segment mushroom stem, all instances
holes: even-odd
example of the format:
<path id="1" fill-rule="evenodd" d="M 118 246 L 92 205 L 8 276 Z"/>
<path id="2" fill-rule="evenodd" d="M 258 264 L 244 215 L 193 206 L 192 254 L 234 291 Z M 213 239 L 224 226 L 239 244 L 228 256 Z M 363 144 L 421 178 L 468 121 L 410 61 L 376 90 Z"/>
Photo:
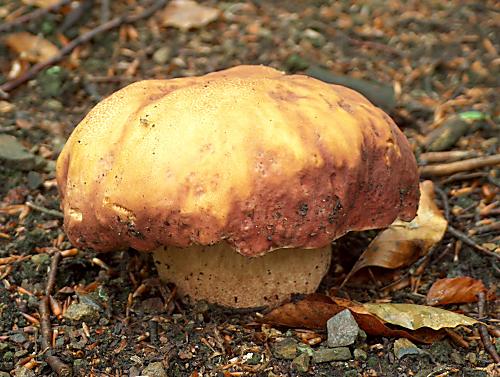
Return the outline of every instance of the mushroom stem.
<path id="1" fill-rule="evenodd" d="M 331 246 L 315 249 L 304 249 L 296 248 L 275 250 L 260 257 L 251 258 L 240 255 L 226 243 L 222 242 L 212 246 L 192 246 L 185 248 L 167 246 L 156 249 L 153 253 L 161 281 L 175 283 L 180 294 L 187 295 L 196 300 L 203 300 L 229 307 L 244 308 L 255 307 L 267 305 L 272 306 L 277 305 L 290 298 L 292 293 L 312 293 L 317 289 L 322 279 L 328 270 L 331 258 Z"/>

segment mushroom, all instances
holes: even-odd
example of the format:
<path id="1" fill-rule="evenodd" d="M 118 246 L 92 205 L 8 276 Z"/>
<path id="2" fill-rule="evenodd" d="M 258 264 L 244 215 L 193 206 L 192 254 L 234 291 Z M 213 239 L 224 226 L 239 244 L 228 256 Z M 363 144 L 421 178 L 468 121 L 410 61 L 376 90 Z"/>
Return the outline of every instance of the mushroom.
<path id="1" fill-rule="evenodd" d="M 57 179 L 65 217 L 64 226 L 70 240 L 76 247 L 89 247 L 102 252 L 129 248 L 153 253 L 161 279 L 177 284 L 179 293 L 231 307 L 249 307 L 279 304 L 293 293 L 314 292 L 330 266 L 330 242 L 350 231 L 386 227 L 397 218 L 409 221 L 415 216 L 418 199 L 418 176 L 415 158 L 404 135 L 387 115 L 355 91 L 301 75 L 287 75 L 272 68 L 261 66 L 239 66 L 198 77 L 140 81 L 118 91 L 94 107 L 72 133 L 57 162 Z"/>

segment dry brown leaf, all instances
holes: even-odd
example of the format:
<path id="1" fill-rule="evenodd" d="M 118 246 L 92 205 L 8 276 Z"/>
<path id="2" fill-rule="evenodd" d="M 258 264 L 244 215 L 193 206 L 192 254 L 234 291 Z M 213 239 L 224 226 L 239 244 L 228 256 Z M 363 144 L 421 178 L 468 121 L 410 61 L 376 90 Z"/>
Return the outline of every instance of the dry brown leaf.
<path id="1" fill-rule="evenodd" d="M 302 328 L 315 330 L 320 329 L 324 329 L 329 318 L 341 311 L 347 308 L 351 311 L 358 324 L 367 334 L 375 336 L 404 337 L 414 341 L 424 343 L 432 343 L 446 336 L 443 332 L 424 328 L 410 332 L 400 329 L 393 329 L 384 324 L 384 322 L 377 317 L 366 310 L 363 305 L 341 298 L 332 298 L 317 294 L 312 294 L 300 301 L 292 303 L 285 304 L 273 310 L 263 317 L 262 321 L 266 323 L 293 328 Z"/>
<path id="2" fill-rule="evenodd" d="M 204 26 L 217 19 L 220 13 L 218 9 L 208 7 L 201 5 L 194 1 L 190 0 L 175 0 L 170 2 L 164 10 L 161 16 L 163 26 L 169 26 L 176 27 L 182 30 L 188 30 L 192 28 L 199 28 Z"/>
<path id="3" fill-rule="evenodd" d="M 20 59 L 34 63 L 43 62 L 58 54 L 59 50 L 57 46 L 42 37 L 25 32 L 20 32 L 16 33 L 13 33 L 4 38 L 6 45 L 18 54 L 19 54 Z"/>
<path id="4" fill-rule="evenodd" d="M 377 304 L 373 303 L 362 304 L 366 310 L 386 322 L 391 324 L 400 326 L 411 330 L 415 330 L 423 328 L 430 328 L 435 330 L 439 330 L 445 328 L 454 328 L 461 325 L 470 326 L 476 324 L 477 321 L 469 317 L 442 309 L 423 305 L 390 303 Z"/>
<path id="5" fill-rule="evenodd" d="M 482 281 L 474 279 L 470 277 L 462 276 L 464 277 L 448 278 L 438 280 L 432 285 L 427 294 L 426 301 L 428 305 L 439 305 L 452 304 L 476 302 L 478 299 L 477 294 L 481 292 L 486 292 L 486 288 Z"/>
<path id="6" fill-rule="evenodd" d="M 427 253 L 430 248 L 442 239 L 447 227 L 447 222 L 434 202 L 434 186 L 432 181 L 425 181 L 420 184 L 420 191 L 421 195 L 417 215 L 411 222 L 406 222 L 399 220 L 394 221 L 387 229 L 379 233 L 375 238 L 368 246 L 350 272 L 347 279 L 362 268 L 373 266 L 394 269 L 408 265 Z"/>
<path id="7" fill-rule="evenodd" d="M 41 8 L 48 8 L 55 5 L 60 1 L 58 0 L 22 0 L 22 3 L 26 4 L 24 5 L 35 6 Z"/>

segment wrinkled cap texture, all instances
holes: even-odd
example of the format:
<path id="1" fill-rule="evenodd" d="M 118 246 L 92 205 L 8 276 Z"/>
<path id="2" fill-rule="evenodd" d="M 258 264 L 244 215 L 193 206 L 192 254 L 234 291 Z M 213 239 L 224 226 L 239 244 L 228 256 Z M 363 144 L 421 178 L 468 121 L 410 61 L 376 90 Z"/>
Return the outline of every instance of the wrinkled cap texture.
<path id="1" fill-rule="evenodd" d="M 414 217 L 418 201 L 418 175 L 415 159 L 404 135 L 387 115 L 355 91 L 301 75 L 286 75 L 274 69 L 262 66 L 239 66 L 200 77 L 140 81 L 121 89 L 95 106 L 72 133 L 57 162 L 57 177 L 65 218 L 65 232 L 75 246 L 107 251 L 131 247 L 141 251 L 150 251 L 164 245 L 180 246 L 216 244 L 223 239 L 242 255 L 257 256 L 278 248 L 320 248 L 349 231 L 385 227 L 396 219 L 409 220 Z"/>

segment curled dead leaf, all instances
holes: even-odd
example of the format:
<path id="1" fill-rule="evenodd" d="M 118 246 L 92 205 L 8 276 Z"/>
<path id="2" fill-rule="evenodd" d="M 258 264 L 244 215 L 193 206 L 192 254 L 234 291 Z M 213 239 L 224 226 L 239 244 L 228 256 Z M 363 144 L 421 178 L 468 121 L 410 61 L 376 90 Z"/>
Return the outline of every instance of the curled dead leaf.
<path id="1" fill-rule="evenodd" d="M 57 46 L 42 37 L 25 32 L 10 33 L 4 40 L 7 46 L 18 54 L 20 59 L 34 63 L 43 62 L 51 58 L 59 53 L 59 50 Z"/>
<path id="2" fill-rule="evenodd" d="M 427 253 L 431 247 L 441 240 L 444 235 L 447 228 L 447 222 L 434 201 L 434 186 L 432 181 L 425 181 L 420 184 L 420 200 L 417 215 L 411 222 L 406 222 L 399 220 L 394 221 L 387 229 L 379 233 L 368 246 L 345 279 L 346 281 L 354 274 L 363 268 L 373 266 L 394 269 L 409 265 L 417 259 Z"/>
<path id="3" fill-rule="evenodd" d="M 478 300 L 477 295 L 481 292 L 486 292 L 486 288 L 482 281 L 474 279 L 470 277 L 462 276 L 464 277 L 448 278 L 438 280 L 432 285 L 427 294 L 426 301 L 428 305 L 439 305 L 452 304 L 476 302 Z"/>
<path id="4" fill-rule="evenodd" d="M 196 2 L 191 0 L 175 0 L 170 2 L 165 8 L 161 16 L 163 22 L 163 26 L 170 26 L 178 28 L 182 30 L 188 30 L 192 28 L 199 28 L 204 26 L 217 19 L 220 13 L 221 12 L 217 9 L 201 5 Z"/>
<path id="5" fill-rule="evenodd" d="M 325 329 L 327 320 L 347 307 L 350 310 L 359 326 L 362 329 L 368 334 L 374 336 L 403 337 L 421 343 L 432 343 L 444 337 L 445 332 L 424 328 L 410 332 L 403 329 L 394 329 L 389 327 L 379 318 L 365 309 L 364 305 L 352 301 L 336 297 L 332 298 L 322 295 L 316 294 L 312 294 L 299 301 L 285 304 L 271 311 L 262 318 L 262 322 L 274 325 L 296 328 L 310 329 L 312 330 Z"/>

